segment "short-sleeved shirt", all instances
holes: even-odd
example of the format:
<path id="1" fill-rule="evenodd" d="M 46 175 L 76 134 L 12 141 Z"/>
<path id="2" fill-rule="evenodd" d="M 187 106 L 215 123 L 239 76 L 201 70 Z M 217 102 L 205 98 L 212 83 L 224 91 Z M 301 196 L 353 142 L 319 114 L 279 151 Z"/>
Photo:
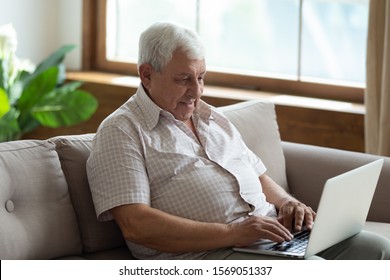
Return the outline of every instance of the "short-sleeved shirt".
<path id="1" fill-rule="evenodd" d="M 275 214 L 275 207 L 266 201 L 259 179 L 266 169 L 260 158 L 247 148 L 236 128 L 220 113 L 211 106 L 200 100 L 192 116 L 197 136 L 181 121 L 175 119 L 173 115 L 157 106 L 149 97 L 141 85 L 134 96 L 103 121 L 96 134 L 92 151 L 87 163 L 88 177 L 98 219 L 104 221 L 113 219 L 109 209 L 126 204 L 142 203 L 170 214 L 201 222 L 231 223 L 251 213 L 262 215 Z M 171 254 L 159 252 L 131 242 L 126 242 L 135 257 L 146 259 L 191 258 L 198 258 L 205 253 Z"/>

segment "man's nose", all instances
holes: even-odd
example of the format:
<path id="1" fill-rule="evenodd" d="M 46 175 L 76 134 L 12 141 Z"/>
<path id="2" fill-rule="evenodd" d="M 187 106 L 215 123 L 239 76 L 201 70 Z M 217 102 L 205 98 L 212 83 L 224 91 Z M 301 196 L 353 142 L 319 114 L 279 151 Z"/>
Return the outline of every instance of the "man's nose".
<path id="1" fill-rule="evenodd" d="M 200 98 L 203 92 L 204 84 L 203 86 L 203 81 L 195 80 L 195 81 L 191 83 L 190 92 L 191 90 L 191 96 L 194 98 Z"/>

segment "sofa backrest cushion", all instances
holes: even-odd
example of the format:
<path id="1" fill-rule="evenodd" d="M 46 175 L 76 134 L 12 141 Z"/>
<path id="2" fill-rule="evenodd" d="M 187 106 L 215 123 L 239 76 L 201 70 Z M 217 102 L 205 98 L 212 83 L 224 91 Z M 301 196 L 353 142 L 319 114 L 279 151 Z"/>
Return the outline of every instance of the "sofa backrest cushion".
<path id="1" fill-rule="evenodd" d="M 241 134 L 243 139 L 249 148 L 262 159 L 267 168 L 267 174 L 286 190 L 288 190 L 286 171 L 285 160 L 282 148 L 281 140 L 275 111 L 275 107 L 273 103 L 256 100 L 252 101 L 242 102 L 232 105 L 217 108 L 235 125 L 235 126 Z"/>
<path id="2" fill-rule="evenodd" d="M 92 198 L 86 173 L 86 161 L 90 153 L 94 134 L 77 135 L 61 136 L 49 139 L 56 144 L 58 153 L 65 176 L 68 183 L 71 198 L 76 214 L 80 230 L 83 248 L 84 253 L 92 253 L 103 250 L 115 248 L 121 246 L 126 246 L 126 244 L 120 230 L 115 221 L 104 222 L 98 222 Z"/>
<path id="3" fill-rule="evenodd" d="M 81 243 L 76 218 L 70 198 L 66 181 L 53 143 L 36 140 L 23 140 L 0 143 L 0 226 L 0 259 L 48 259 L 71 255 L 78 255 L 81 251 Z"/>

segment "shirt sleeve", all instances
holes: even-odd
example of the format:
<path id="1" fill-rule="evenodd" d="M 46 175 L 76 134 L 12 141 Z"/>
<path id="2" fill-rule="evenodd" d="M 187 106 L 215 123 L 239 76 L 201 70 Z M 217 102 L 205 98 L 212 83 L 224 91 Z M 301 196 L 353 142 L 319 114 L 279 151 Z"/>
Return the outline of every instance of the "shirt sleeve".
<path id="1" fill-rule="evenodd" d="M 212 106 L 213 115 L 218 122 L 220 126 L 224 129 L 225 133 L 229 134 L 232 133 L 232 138 L 239 142 L 238 145 L 244 148 L 243 158 L 242 159 L 250 165 L 254 170 L 258 176 L 263 175 L 267 170 L 266 166 L 258 155 L 256 154 L 248 147 L 243 139 L 241 134 L 234 124 L 229 120 L 223 112 L 215 110 Z"/>
<path id="2" fill-rule="evenodd" d="M 115 207 L 122 205 L 136 203 L 142 203 L 150 205 L 150 195 L 149 182 L 145 166 L 143 151 L 140 138 L 135 135 L 130 135 L 119 128 L 115 126 L 106 126 L 99 130 L 95 137 L 92 151 L 87 162 L 87 170 L 88 178 L 97 216 L 100 221 L 105 221 L 113 219 L 109 210 Z"/>
<path id="3" fill-rule="evenodd" d="M 267 169 L 260 157 L 259 157 L 251 150 L 245 145 L 247 152 L 247 159 L 250 164 L 253 168 L 257 174 L 259 176 L 263 175 L 267 170 Z"/>
<path id="4" fill-rule="evenodd" d="M 249 165 L 253 168 L 257 175 L 258 176 L 260 176 L 264 174 L 267 170 L 266 166 L 265 165 L 259 156 L 254 153 L 246 144 L 237 128 L 227 119 L 230 125 L 233 132 L 234 133 L 241 143 L 245 150 L 244 155 L 244 160 L 249 163 Z"/>

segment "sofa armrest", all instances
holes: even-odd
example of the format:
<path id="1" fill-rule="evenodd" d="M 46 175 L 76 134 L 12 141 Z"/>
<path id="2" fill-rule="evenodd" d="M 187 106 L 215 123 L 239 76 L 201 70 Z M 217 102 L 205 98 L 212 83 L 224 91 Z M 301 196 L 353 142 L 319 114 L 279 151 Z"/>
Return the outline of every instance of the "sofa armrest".
<path id="1" fill-rule="evenodd" d="M 286 142 L 282 142 L 283 150 L 286 162 L 286 172 L 289 190 L 297 198 L 311 207 L 316 210 L 319 202 L 323 187 L 327 179 L 348 171 L 375 160 L 381 157 L 373 155 L 336 149 Z M 383 167 L 370 209 L 367 220 L 372 221 L 390 223 L 390 158 L 386 157 L 382 157 L 385 159 Z M 349 199 L 354 199 L 352 193 Z"/>

